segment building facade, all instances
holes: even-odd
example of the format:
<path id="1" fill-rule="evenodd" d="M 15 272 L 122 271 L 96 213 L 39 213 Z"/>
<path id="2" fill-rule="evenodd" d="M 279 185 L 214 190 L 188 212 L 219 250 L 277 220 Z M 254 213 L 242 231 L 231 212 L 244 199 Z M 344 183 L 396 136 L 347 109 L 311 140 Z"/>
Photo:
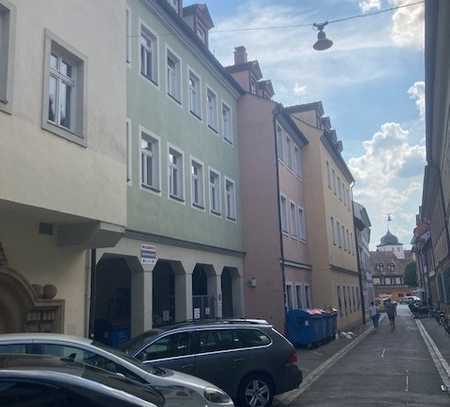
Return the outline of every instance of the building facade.
<path id="1" fill-rule="evenodd" d="M 206 5 L 183 6 L 182 1 L 150 0 L 129 0 L 126 11 L 127 21 L 127 132 L 125 136 L 128 148 L 127 200 L 128 204 L 126 233 L 114 248 L 97 251 L 95 318 L 96 337 L 104 340 L 112 329 L 134 335 L 152 327 L 187 320 L 212 317 L 236 317 L 244 314 L 243 275 L 244 257 L 240 201 L 239 136 L 237 125 L 237 102 L 241 92 L 240 86 L 222 67 L 208 49 L 208 31 L 213 24 Z"/>
<path id="2" fill-rule="evenodd" d="M 244 266 L 246 315 L 250 317 L 258 317 L 267 319 L 283 332 L 286 309 L 307 308 L 312 307 L 311 294 L 311 266 L 306 225 L 303 150 L 308 142 L 283 107 L 271 99 L 274 93 L 270 80 L 262 80 L 262 73 L 257 61 L 248 61 L 246 50 L 242 46 L 235 49 L 234 64 L 226 68 L 246 93 L 240 97 L 238 104 L 238 127 L 240 138 L 240 156 L 242 199 L 242 220 L 244 228 L 244 239 L 246 255 Z"/>
<path id="3" fill-rule="evenodd" d="M 380 242 L 377 246 L 377 250 L 370 253 L 370 266 L 373 276 L 373 281 L 376 297 L 382 297 L 389 296 L 396 300 L 398 300 L 405 296 L 414 295 L 416 287 L 410 287 L 405 282 L 405 270 L 408 264 L 415 262 L 414 253 L 410 250 L 405 250 L 403 244 L 399 242 L 398 238 L 388 230 L 386 234 L 382 237 Z"/>
<path id="4" fill-rule="evenodd" d="M 369 320 L 369 304 L 375 300 L 375 292 L 373 283 L 372 272 L 369 262 L 370 258 L 370 248 L 369 248 L 371 232 L 371 223 L 367 211 L 364 206 L 353 200 L 354 225 L 357 249 L 357 257 L 360 277 L 360 281 L 362 304 L 362 308 L 361 310 L 364 316 L 364 321 Z"/>
<path id="5" fill-rule="evenodd" d="M 351 189 L 354 180 L 342 156 L 342 141 L 337 140 L 336 132 L 332 129 L 329 118 L 324 116 L 324 110 L 321 102 L 289 107 L 287 109 L 299 129 L 309 141 L 304 150 L 305 207 L 307 215 L 307 225 L 309 246 L 312 266 L 312 301 L 315 307 L 333 307 L 339 310 L 338 326 L 341 330 L 361 322 L 360 284 L 359 280 L 353 222 L 352 195 Z"/>
<path id="6" fill-rule="evenodd" d="M 450 196 L 450 127 L 449 123 L 450 113 L 449 105 L 450 93 L 450 73 L 448 68 L 450 61 L 450 55 L 448 48 L 450 33 L 450 28 L 448 23 L 450 16 L 450 5 L 446 0 L 425 1 L 425 62 L 426 98 L 426 156 L 427 164 L 425 170 L 423 194 L 418 224 L 422 230 L 424 224 L 429 230 L 429 236 L 425 235 L 425 239 L 420 238 L 419 245 L 418 268 L 420 272 L 424 270 L 423 265 L 427 264 L 427 274 L 429 278 L 429 295 L 434 304 L 438 305 L 444 310 L 450 313 L 450 243 L 449 226 Z"/>
<path id="7" fill-rule="evenodd" d="M 91 249 L 114 246 L 124 232 L 126 221 L 126 144 L 122 134 L 126 117 L 126 65 L 123 60 L 125 49 L 123 38 L 125 1 L 100 0 L 89 4 L 90 12 L 86 14 L 86 6 L 78 1 L 41 0 L 38 5 L 18 0 L 0 0 L 0 300 L 0 332 L 35 331 L 60 332 L 77 335 L 86 335 L 88 331 L 90 286 Z"/>

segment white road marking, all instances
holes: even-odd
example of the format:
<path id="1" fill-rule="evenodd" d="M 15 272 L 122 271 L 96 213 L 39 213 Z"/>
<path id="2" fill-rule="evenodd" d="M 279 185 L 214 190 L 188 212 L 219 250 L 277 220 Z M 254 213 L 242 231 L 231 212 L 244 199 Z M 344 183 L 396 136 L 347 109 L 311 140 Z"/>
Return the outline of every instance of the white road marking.
<path id="1" fill-rule="evenodd" d="M 386 348 L 383 348 L 383 349 L 380 356 L 382 357 L 380 358 L 384 358 L 384 353 L 385 355 Z"/>
<path id="2" fill-rule="evenodd" d="M 409 381 L 408 370 L 406 370 L 406 383 L 405 392 L 408 392 L 409 390 Z"/>
<path id="3" fill-rule="evenodd" d="M 416 323 L 422 336 L 438 372 L 445 387 L 449 392 L 450 386 L 450 368 L 447 362 L 440 352 L 437 346 L 426 330 L 422 323 L 419 319 L 416 319 Z"/>

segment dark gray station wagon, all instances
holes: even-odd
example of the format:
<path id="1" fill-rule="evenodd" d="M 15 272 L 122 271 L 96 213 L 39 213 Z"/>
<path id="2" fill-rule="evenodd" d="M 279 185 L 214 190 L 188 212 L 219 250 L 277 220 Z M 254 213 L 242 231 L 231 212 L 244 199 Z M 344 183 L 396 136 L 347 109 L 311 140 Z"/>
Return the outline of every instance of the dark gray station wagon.
<path id="1" fill-rule="evenodd" d="M 302 374 L 297 365 L 297 355 L 294 346 L 265 321 L 235 320 L 215 320 L 190 323 L 183 323 L 149 331 L 135 338 L 123 345 L 122 350 L 143 362 L 184 372 L 205 379 L 223 389 L 241 406 L 258 407 L 270 406 L 274 395 L 286 392 L 299 386 L 302 380 Z"/>

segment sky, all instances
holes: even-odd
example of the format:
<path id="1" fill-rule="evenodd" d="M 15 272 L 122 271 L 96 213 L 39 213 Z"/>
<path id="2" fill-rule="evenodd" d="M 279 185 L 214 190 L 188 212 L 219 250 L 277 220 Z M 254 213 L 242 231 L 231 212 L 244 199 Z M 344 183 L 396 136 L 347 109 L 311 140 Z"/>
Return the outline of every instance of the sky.
<path id="1" fill-rule="evenodd" d="M 425 160 L 425 136 L 424 113 L 425 105 L 424 64 L 424 5 L 403 8 L 387 13 L 328 25 L 325 29 L 327 36 L 335 43 L 329 50 L 318 52 L 312 49 L 317 33 L 310 27 L 299 27 L 287 29 L 270 29 L 266 27 L 308 24 L 371 12 L 416 1 L 409 0 L 203 0 L 208 6 L 215 25 L 210 34 L 210 49 L 224 65 L 232 64 L 234 47 L 245 45 L 250 60 L 258 59 L 264 78 L 272 80 L 275 91 L 274 99 L 286 105 L 322 101 L 325 110 L 344 145 L 343 155 L 355 178 L 354 199 L 366 207 L 372 224 L 371 248 L 374 248 L 386 231 L 388 213 L 392 218 L 390 229 L 404 244 L 409 244 L 422 194 L 422 183 Z M 231 30 L 258 26 L 266 29 L 243 32 Z M 185 6 L 196 2 L 191 0 L 185 0 Z"/>

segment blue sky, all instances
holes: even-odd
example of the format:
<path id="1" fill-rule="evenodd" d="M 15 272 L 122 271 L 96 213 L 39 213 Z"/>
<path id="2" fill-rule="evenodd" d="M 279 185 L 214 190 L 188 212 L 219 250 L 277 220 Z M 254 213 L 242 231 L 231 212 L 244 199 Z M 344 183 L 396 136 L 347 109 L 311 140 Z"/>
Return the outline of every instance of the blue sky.
<path id="1" fill-rule="evenodd" d="M 393 12 L 329 25 L 326 29 L 327 36 L 334 41 L 334 46 L 327 51 L 318 52 L 311 49 L 317 35 L 310 27 L 239 32 L 228 32 L 238 28 L 296 25 L 339 18 L 412 2 L 411 0 L 205 0 L 216 25 L 210 35 L 210 48 L 224 65 L 232 64 L 234 46 L 245 45 L 250 59 L 259 59 L 264 77 L 273 81 L 276 94 L 275 99 L 286 105 L 321 100 L 334 128 L 344 144 L 344 156 L 356 179 L 354 198 L 367 207 L 372 223 L 372 246 L 377 243 L 386 230 L 386 215 L 392 214 L 392 231 L 405 243 L 409 243 L 415 222 L 415 217 L 421 198 L 423 166 L 425 157 L 423 112 L 424 108 L 423 5 L 403 8 Z M 184 1 L 185 6 L 195 1 Z"/>

